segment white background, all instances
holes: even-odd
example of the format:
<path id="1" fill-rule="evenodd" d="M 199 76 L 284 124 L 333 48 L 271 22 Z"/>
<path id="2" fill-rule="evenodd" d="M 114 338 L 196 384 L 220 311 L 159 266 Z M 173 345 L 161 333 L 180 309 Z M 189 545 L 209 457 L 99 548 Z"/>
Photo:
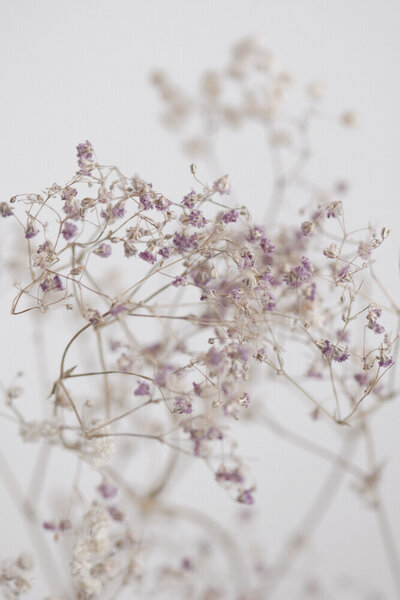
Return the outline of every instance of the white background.
<path id="1" fill-rule="evenodd" d="M 89 138 L 101 162 L 117 164 L 127 174 L 139 173 L 170 197 L 180 197 L 192 187 L 187 158 L 180 153 L 176 137 L 160 127 L 158 97 L 148 82 L 150 70 L 163 67 L 171 77 L 192 92 L 203 69 L 224 65 L 231 45 L 244 36 L 256 34 L 292 73 L 299 87 L 317 79 L 326 82 L 327 104 L 334 115 L 349 107 L 358 111 L 360 124 L 356 132 L 338 134 L 325 129 L 318 145 L 323 149 L 317 166 L 320 183 L 328 185 L 340 177 L 350 180 L 350 191 L 344 208 L 352 221 L 392 226 L 393 233 L 381 255 L 383 278 L 398 295 L 398 252 L 400 236 L 399 206 L 400 82 L 399 2 L 394 0 L 278 0 L 250 1 L 234 0 L 112 0 L 35 0 L 17 1 L 3 0 L 0 5 L 1 86 L 0 139 L 1 166 L 0 195 L 3 201 L 17 193 L 34 192 L 54 182 L 64 183 L 75 170 L 75 145 Z M 350 573 L 358 587 L 353 597 L 392 599 L 396 597 L 372 513 L 362 506 L 352 492 L 343 492 L 317 532 L 308 555 L 328 581 Z M 260 493 L 263 500 L 265 538 L 271 551 L 278 551 L 283 538 L 311 501 L 320 476 L 320 463 L 280 443 L 266 430 L 250 451 L 265 458 L 261 471 Z M 399 431 L 400 410 L 393 404 L 384 409 L 375 426 L 380 459 L 388 461 L 383 486 L 395 534 L 400 541 Z M 27 319 L 7 316 L 13 291 L 2 288 L 1 347 L 0 379 L 6 381 L 23 363 L 26 371 L 35 363 L 30 353 Z M 256 181 L 262 181 L 264 156 L 256 153 L 241 164 L 239 149 L 221 142 L 219 159 L 224 172 L 230 172 L 238 197 L 250 189 L 243 201 L 258 215 L 263 213 Z M 9 500 L 3 492 L 4 506 L 1 522 L 0 552 L 4 557 L 20 549 L 24 533 Z M 6 434 L 2 451 L 8 456 L 18 479 L 24 485 L 24 455 L 12 434 Z M 201 493 L 196 502 L 222 511 L 225 496 L 211 499 Z M 307 429 L 308 425 L 300 419 L 290 425 Z M 282 591 L 282 599 L 292 598 L 289 591 Z M 190 495 L 183 485 L 182 493 L 189 502 Z M 370 595 L 377 588 L 383 596 Z"/>

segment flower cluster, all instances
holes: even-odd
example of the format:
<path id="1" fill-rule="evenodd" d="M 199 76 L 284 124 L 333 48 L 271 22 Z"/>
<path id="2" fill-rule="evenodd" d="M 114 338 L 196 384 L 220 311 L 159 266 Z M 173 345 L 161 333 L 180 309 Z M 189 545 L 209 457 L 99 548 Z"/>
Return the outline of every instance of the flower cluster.
<path id="1" fill-rule="evenodd" d="M 387 329 L 386 320 L 397 307 L 382 307 L 363 292 L 367 282 L 371 289 L 378 280 L 373 270 L 374 257 L 390 231 L 385 226 L 379 235 L 371 225 L 351 231 L 346 228 L 342 198 L 347 186 L 336 184 L 333 190 L 315 195 L 315 185 L 302 173 L 309 154 L 304 139 L 315 113 L 311 109 L 294 125 L 284 120 L 283 109 L 293 79 L 259 43 L 247 39 L 236 46 L 225 70 L 204 75 L 199 96 L 192 100 L 159 72 L 153 78 L 165 101 L 165 121 L 182 128 L 192 115 L 218 126 L 236 126 L 249 118 L 267 128 L 273 153 L 294 144 L 299 135 L 301 149 L 295 167 L 275 175 L 272 198 L 275 215 L 287 189 L 297 184 L 306 190 L 310 197 L 295 224 L 254 221 L 247 208 L 233 203 L 228 174 L 206 184 L 197 179 L 195 165 L 191 165 L 194 189 L 183 189 L 180 197 L 170 199 L 138 175 L 127 176 L 118 167 L 100 163 L 89 140 L 77 146 L 77 172 L 63 185 L 54 184 L 39 193 L 18 195 L 0 205 L 0 215 L 17 224 L 26 253 L 25 284 L 20 284 L 11 309 L 14 314 L 58 311 L 61 339 L 63 335 L 61 310 L 68 310 L 68 325 L 57 371 L 49 375 L 52 386 L 44 419 L 30 420 L 20 408 L 22 390 L 14 385 L 5 390 L 5 405 L 24 442 L 58 447 L 98 478 L 96 499 L 83 499 L 74 479 L 73 492 L 79 500 L 79 511 L 71 500 L 61 516 L 42 521 L 42 531 L 58 543 L 69 542 L 71 578 L 80 599 L 115 597 L 125 586 L 153 598 L 157 597 L 146 573 L 154 571 L 180 598 L 234 598 L 231 583 L 198 589 L 191 574 L 214 559 L 204 551 L 193 552 L 171 567 L 168 548 L 160 559 L 156 553 L 163 544 L 149 536 L 144 545 L 154 553 L 145 570 L 141 564 L 142 546 L 136 539 L 135 525 L 147 519 L 149 530 L 157 529 L 159 515 L 208 524 L 206 518 L 165 505 L 161 497 L 181 459 L 203 461 L 214 482 L 238 504 L 248 508 L 257 503 L 257 484 L 236 440 L 236 432 L 247 425 L 265 421 L 267 403 L 253 382 L 259 377 L 264 386 L 277 381 L 307 401 L 313 418 L 324 418 L 342 432 L 344 424 L 365 424 L 366 411 L 374 412 L 394 393 L 386 375 L 395 364 L 398 336 Z M 22 594 L 29 586 L 19 561 L 1 567 L 0 584 L 12 598 Z M 124 473 L 127 462 L 144 460 L 154 451 L 154 469 L 146 469 L 146 485 L 129 485 Z M 185 140 L 186 149 L 211 151 L 207 127 L 203 135 Z M 264 599 L 265 587 L 249 586 L 239 598 Z M 320 89 L 315 84 L 307 89 L 310 105 L 320 101 Z M 224 88 L 230 83 L 240 91 L 235 104 Z M 354 114 L 346 111 L 340 120 L 346 127 L 354 124 Z M 228 541 L 227 556 L 236 552 Z M 215 537 L 227 541 L 225 533 Z"/>

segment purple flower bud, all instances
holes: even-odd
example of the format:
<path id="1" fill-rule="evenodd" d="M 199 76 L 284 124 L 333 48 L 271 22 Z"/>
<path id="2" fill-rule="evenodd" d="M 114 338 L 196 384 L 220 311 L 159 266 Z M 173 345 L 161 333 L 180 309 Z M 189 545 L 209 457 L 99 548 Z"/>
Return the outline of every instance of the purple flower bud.
<path id="1" fill-rule="evenodd" d="M 167 247 L 162 247 L 158 252 L 158 254 L 162 256 L 164 259 L 168 259 L 170 256 L 170 249 Z"/>
<path id="2" fill-rule="evenodd" d="M 224 223 L 227 224 L 238 221 L 239 215 L 237 211 L 233 209 L 229 211 L 222 214 L 221 218 Z"/>
<path id="3" fill-rule="evenodd" d="M 97 488 L 97 489 L 101 496 L 105 499 L 109 499 L 115 497 L 118 492 L 118 487 L 112 485 L 107 483 L 101 483 Z"/>
<path id="4" fill-rule="evenodd" d="M 149 210 L 153 208 L 153 204 L 150 195 L 146 193 L 146 194 L 141 195 L 139 199 L 141 207 L 145 210 Z"/>
<path id="5" fill-rule="evenodd" d="M 25 232 L 25 237 L 26 239 L 30 239 L 34 237 L 38 234 L 39 230 L 35 229 L 35 228 L 32 222 L 29 222 L 27 225 Z"/>
<path id="6" fill-rule="evenodd" d="M 207 222 L 205 218 L 200 210 L 192 210 L 189 215 L 188 218 L 188 222 L 194 227 L 199 228 L 203 228 L 206 224 Z"/>
<path id="7" fill-rule="evenodd" d="M 254 498 L 251 490 L 245 490 L 237 497 L 237 501 L 244 504 L 249 505 L 253 505 L 254 503 Z"/>
<path id="8" fill-rule="evenodd" d="M 65 222 L 62 230 L 62 234 L 65 240 L 69 241 L 71 239 L 75 236 L 78 230 L 78 227 L 74 224 L 70 222 L 66 221 L 68 222 Z"/>
<path id="9" fill-rule="evenodd" d="M 139 257 L 143 260 L 152 264 L 156 263 L 157 259 L 155 255 L 150 252 L 149 250 L 146 250 L 139 253 Z"/>
<path id="10" fill-rule="evenodd" d="M 134 392 L 134 395 L 137 396 L 143 396 L 150 395 L 150 388 L 148 384 L 144 382 L 139 382 L 138 386 Z"/>

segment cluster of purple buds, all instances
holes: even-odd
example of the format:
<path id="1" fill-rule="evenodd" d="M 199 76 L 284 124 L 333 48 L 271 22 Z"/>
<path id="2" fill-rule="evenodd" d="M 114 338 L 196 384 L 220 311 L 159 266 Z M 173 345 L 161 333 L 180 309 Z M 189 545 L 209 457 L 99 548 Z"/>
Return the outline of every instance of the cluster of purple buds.
<path id="1" fill-rule="evenodd" d="M 109 257 L 111 255 L 112 251 L 111 245 L 110 245 L 106 243 L 102 243 L 92 252 L 95 254 L 100 257 L 105 258 Z"/>
<path id="2" fill-rule="evenodd" d="M 350 355 L 348 351 L 347 347 L 344 348 L 339 345 L 335 345 L 331 344 L 329 340 L 317 340 L 316 343 L 317 346 L 328 361 L 333 360 L 337 362 L 343 362 L 347 360 Z"/>
<path id="3" fill-rule="evenodd" d="M 78 164 L 80 168 L 79 174 L 89 176 L 94 167 L 94 159 L 93 148 L 90 142 L 87 139 L 86 142 L 78 144 L 77 149 Z"/>
<path id="4" fill-rule="evenodd" d="M 306 283 L 311 279 L 312 275 L 312 266 L 310 261 L 307 257 L 302 257 L 298 266 L 291 269 L 290 272 L 284 275 L 283 278 L 289 287 L 297 288 Z"/>
<path id="5" fill-rule="evenodd" d="M 173 413 L 174 412 L 181 414 L 192 414 L 193 410 L 192 404 L 189 399 L 183 396 L 177 396 L 174 401 L 173 409 Z"/>

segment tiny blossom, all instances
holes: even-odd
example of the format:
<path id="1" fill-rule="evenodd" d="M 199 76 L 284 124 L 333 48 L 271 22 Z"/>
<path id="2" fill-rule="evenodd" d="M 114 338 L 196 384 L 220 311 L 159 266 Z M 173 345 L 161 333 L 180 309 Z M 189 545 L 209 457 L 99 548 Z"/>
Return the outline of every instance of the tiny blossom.
<path id="1" fill-rule="evenodd" d="M 176 287 L 186 286 L 188 282 L 186 276 L 182 277 L 179 276 L 175 278 L 174 279 L 172 283 L 173 286 Z"/>
<path id="2" fill-rule="evenodd" d="M 118 492 L 118 487 L 115 486 L 107 483 L 101 483 L 97 488 L 97 489 L 100 494 L 104 499 L 108 499 L 112 498 L 116 496 Z"/>
<path id="3" fill-rule="evenodd" d="M 114 506 L 109 506 L 108 505 L 107 510 L 113 520 L 119 522 L 124 520 L 125 516 L 124 514 L 118 507 Z"/>
<path id="4" fill-rule="evenodd" d="M 368 243 L 360 243 L 358 247 L 358 251 L 357 252 L 360 257 L 365 260 L 366 260 L 370 257 L 372 249 L 371 250 L 371 245 Z"/>
<path id="5" fill-rule="evenodd" d="M 162 247 L 158 252 L 158 254 L 162 256 L 164 259 L 168 259 L 170 256 L 170 249 L 167 247 Z"/>
<path id="6" fill-rule="evenodd" d="M 145 261 L 153 264 L 157 262 L 157 257 L 148 250 L 146 250 L 141 252 L 140 252 L 138 256 L 143 260 Z"/>
<path id="7" fill-rule="evenodd" d="M 137 396 L 141 396 L 150 395 L 150 388 L 148 384 L 144 382 L 139 382 L 138 386 L 134 392 L 134 395 Z"/>
<path id="8" fill-rule="evenodd" d="M 115 316 L 124 312 L 126 312 L 130 309 L 127 306 L 121 303 L 116 303 L 110 308 L 109 313 L 114 316 Z"/>
<path id="9" fill-rule="evenodd" d="M 241 492 L 237 498 L 237 501 L 244 504 L 249 505 L 253 505 L 254 503 L 254 498 L 252 494 L 252 490 L 243 490 L 245 491 Z"/>
<path id="10" fill-rule="evenodd" d="M 64 290 L 64 288 L 62 284 L 62 281 L 59 275 L 56 275 L 52 277 L 46 276 L 44 280 L 41 282 L 40 287 L 43 292 L 46 292 L 54 290 L 60 291 Z"/>
<path id="11" fill-rule="evenodd" d="M 25 237 L 26 239 L 30 239 L 36 236 L 39 232 L 39 230 L 37 229 L 35 229 L 34 224 L 31 222 L 29 222 L 25 230 Z"/>
<path id="12" fill-rule="evenodd" d="M 320 340 L 316 342 L 317 346 L 321 349 L 322 354 L 329 360 L 333 359 L 334 361 L 339 362 L 343 362 L 347 360 L 350 355 L 347 349 L 342 347 L 338 345 L 332 345 L 329 340 Z"/>
<path id="13" fill-rule="evenodd" d="M 378 306 L 375 304 L 371 304 L 368 308 L 367 318 L 368 322 L 368 327 L 373 330 L 375 326 L 378 318 L 380 318 L 382 314 L 382 309 Z"/>
<path id="14" fill-rule="evenodd" d="M 112 213 L 114 217 L 118 218 L 122 218 L 125 214 L 125 208 L 123 204 L 124 203 L 117 203 L 112 209 Z"/>
<path id="15" fill-rule="evenodd" d="M 229 194 L 230 192 L 230 186 L 228 178 L 228 175 L 224 175 L 224 176 L 216 180 L 213 185 L 213 190 L 218 192 L 221 195 Z"/>
<path id="16" fill-rule="evenodd" d="M 65 222 L 62 230 L 62 234 L 65 240 L 69 241 L 71 239 L 75 236 L 78 230 L 78 227 L 73 223 L 66 221 L 68 222 Z"/>
<path id="17" fill-rule="evenodd" d="M 336 218 L 342 214 L 342 203 L 337 201 L 328 205 L 327 210 L 327 218 Z"/>
<path id="18" fill-rule="evenodd" d="M 188 208 L 194 208 L 195 204 L 200 200 L 200 198 L 197 193 L 193 190 L 183 198 L 182 203 L 182 204 Z"/>
<path id="19" fill-rule="evenodd" d="M 197 247 L 198 242 L 198 238 L 197 233 L 195 233 L 189 236 L 183 233 L 176 232 L 173 238 L 173 243 L 175 247 L 178 251 L 182 253 L 193 249 Z"/>
<path id="20" fill-rule="evenodd" d="M 358 373 L 354 375 L 354 377 L 355 381 L 361 386 L 365 386 L 367 383 L 367 375 L 364 373 Z"/>
<path id="21" fill-rule="evenodd" d="M 153 208 L 153 203 L 151 199 L 151 196 L 147 193 L 142 195 L 141 195 L 139 199 L 141 207 L 145 210 L 149 210 Z"/>
<path id="22" fill-rule="evenodd" d="M 244 269 L 250 268 L 254 266 L 255 260 L 255 256 L 253 252 L 249 249 L 243 248 L 240 252 L 240 256 L 242 260 L 241 263 L 241 268 Z"/>
<path id="23" fill-rule="evenodd" d="M 90 176 L 92 169 L 93 171 L 94 166 L 93 162 L 94 162 L 93 148 L 90 142 L 87 139 L 86 142 L 78 144 L 77 149 L 78 164 L 80 168 L 79 173 L 83 175 Z"/>
<path id="24" fill-rule="evenodd" d="M 237 483 L 243 483 L 244 479 L 242 473 L 241 475 L 240 470 L 241 469 L 237 468 L 230 470 L 223 467 L 216 472 L 216 480 Z"/>
<path id="25" fill-rule="evenodd" d="M 186 397 L 182 396 L 179 396 L 175 398 L 174 403 L 174 412 L 180 413 L 183 414 L 191 414 L 193 410 L 191 402 Z"/>
<path id="26" fill-rule="evenodd" d="M 159 211 L 163 212 L 168 210 L 168 209 L 172 204 L 172 202 L 161 194 L 159 194 L 154 200 L 154 207 Z"/>
<path id="27" fill-rule="evenodd" d="M 201 384 L 200 384 L 196 382 L 192 382 L 193 390 L 196 395 L 200 397 L 202 396 L 202 388 Z"/>
<path id="28" fill-rule="evenodd" d="M 189 215 L 188 218 L 188 222 L 193 226 L 197 228 L 203 228 L 206 224 L 207 222 L 204 216 L 200 210 L 192 210 Z"/>
<path id="29" fill-rule="evenodd" d="M 247 394 L 246 392 L 242 394 L 239 400 L 240 405 L 246 408 L 248 407 L 250 403 L 250 399 L 248 393 Z"/>
<path id="30" fill-rule="evenodd" d="M 393 358 L 389 353 L 388 351 L 381 348 L 378 356 L 377 356 L 379 367 L 390 367 L 393 363 Z"/>
<path id="31" fill-rule="evenodd" d="M 34 256 L 33 257 L 33 265 L 40 268 L 45 269 L 51 261 L 53 254 L 53 248 L 52 244 L 48 239 L 43 244 L 38 247 Z"/>
<path id="32" fill-rule="evenodd" d="M 292 268 L 288 274 L 284 275 L 284 279 L 289 287 L 296 288 L 300 287 L 302 284 L 307 283 L 310 279 L 312 275 L 312 267 L 310 262 L 308 258 L 302 256 L 299 266 Z"/>
<path id="33" fill-rule="evenodd" d="M 93 253 L 103 258 L 107 258 L 111 255 L 112 251 L 111 245 L 110 245 L 106 243 L 101 243 L 94 251 L 93 249 Z"/>
<path id="34" fill-rule="evenodd" d="M 226 224 L 233 223 L 237 221 L 239 217 L 239 213 L 235 210 L 233 209 L 231 210 L 226 212 L 222 214 L 221 218 L 224 223 Z"/>
<path id="35" fill-rule="evenodd" d="M 304 236 L 311 236 L 315 228 L 315 223 L 312 221 L 306 221 L 301 224 L 301 230 Z"/>

